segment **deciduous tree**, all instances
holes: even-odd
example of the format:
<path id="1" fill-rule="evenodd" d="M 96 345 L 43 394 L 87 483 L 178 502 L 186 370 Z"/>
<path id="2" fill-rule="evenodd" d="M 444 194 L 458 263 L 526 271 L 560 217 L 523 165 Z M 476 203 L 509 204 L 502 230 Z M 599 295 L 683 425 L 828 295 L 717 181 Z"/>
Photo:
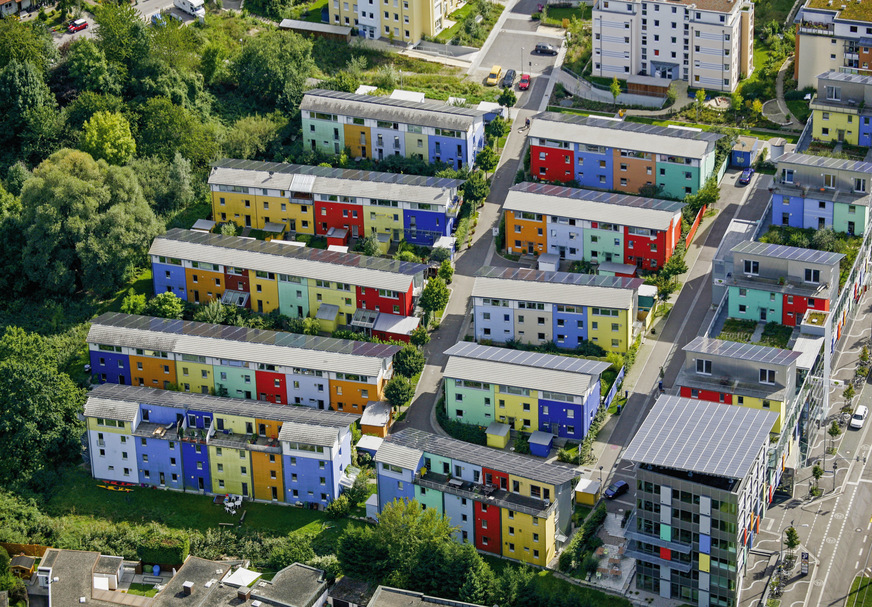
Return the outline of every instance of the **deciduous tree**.
<path id="1" fill-rule="evenodd" d="M 475 166 L 481 169 L 485 174 L 485 178 L 487 178 L 487 174 L 495 169 L 499 162 L 499 157 L 490 146 L 487 146 L 478 152 L 475 159 Z"/>
<path id="2" fill-rule="evenodd" d="M 452 281 L 454 273 L 454 268 L 449 260 L 445 258 L 440 265 L 438 272 L 438 277 L 442 279 L 446 284 L 450 284 Z"/>
<path id="3" fill-rule="evenodd" d="M 137 145 L 140 154 L 146 156 L 156 156 L 168 161 L 172 160 L 177 152 L 197 166 L 204 166 L 217 155 L 218 147 L 214 133 L 209 126 L 186 109 L 163 97 L 148 99 L 142 110 Z"/>
<path id="4" fill-rule="evenodd" d="M 422 293 L 420 300 L 420 304 L 423 310 L 430 312 L 434 312 L 443 309 L 447 304 L 450 296 L 450 292 L 442 279 L 437 276 L 429 280 Z"/>
<path id="5" fill-rule="evenodd" d="M 312 45 L 310 41 L 292 32 L 273 30 L 268 30 L 247 42 L 233 64 L 233 68 L 238 84 L 240 92 L 254 102 L 269 107 L 277 107 L 286 113 L 295 111 L 302 97 L 306 81 L 314 66 L 311 54 Z"/>
<path id="6" fill-rule="evenodd" d="M 426 360 L 423 354 L 415 347 L 409 344 L 394 355 L 394 370 L 398 373 L 409 378 L 413 377 L 422 371 L 425 365 Z"/>
<path id="7" fill-rule="evenodd" d="M 88 91 L 106 94 L 106 93 L 119 94 L 120 88 L 116 76 L 116 71 L 110 69 L 104 53 L 100 47 L 90 39 L 83 38 L 73 43 L 68 54 L 67 65 L 70 77 L 79 92 Z"/>
<path id="8" fill-rule="evenodd" d="M 158 294 L 148 302 L 145 311 L 146 315 L 169 319 L 181 319 L 184 311 L 184 302 L 174 294 L 170 292 L 164 292 Z"/>
<path id="9" fill-rule="evenodd" d="M 25 22 L 12 18 L 0 19 L 0 70 L 13 60 L 34 65 L 40 71 L 45 71 L 58 57 L 57 48 L 45 27 L 33 21 Z"/>
<path id="10" fill-rule="evenodd" d="M 128 121 L 120 113 L 98 112 L 85 122 L 80 146 L 83 151 L 89 153 L 93 158 L 106 160 L 109 164 L 118 165 L 126 164 L 136 152 L 136 144 L 133 138 Z"/>
<path id="11" fill-rule="evenodd" d="M 413 330 L 410 336 L 410 342 L 417 347 L 422 347 L 428 343 L 431 339 L 429 334 L 424 326 L 419 326 Z"/>
<path id="12" fill-rule="evenodd" d="M 415 390 L 408 378 L 398 374 L 393 377 L 387 384 L 384 391 L 385 399 L 395 408 L 403 407 L 414 395 Z"/>

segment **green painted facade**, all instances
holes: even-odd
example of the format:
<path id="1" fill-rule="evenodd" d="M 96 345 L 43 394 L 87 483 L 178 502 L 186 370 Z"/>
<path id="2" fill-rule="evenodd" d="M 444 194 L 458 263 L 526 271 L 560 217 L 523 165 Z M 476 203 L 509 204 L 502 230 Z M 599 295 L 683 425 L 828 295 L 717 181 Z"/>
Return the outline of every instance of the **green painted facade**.
<path id="1" fill-rule="evenodd" d="M 237 367 L 218 365 L 214 365 L 215 386 L 216 394 L 221 395 L 222 393 L 221 388 L 225 389 L 228 397 L 257 399 L 256 386 L 255 371 L 246 367 Z"/>
<path id="2" fill-rule="evenodd" d="M 700 168 L 695 166 L 682 164 L 658 161 L 656 165 L 657 171 L 657 184 L 662 185 L 667 193 L 671 196 L 681 198 L 687 194 L 685 188 L 690 187 L 692 193 L 696 193 L 699 189 L 701 185 L 700 180 Z M 690 174 L 690 179 L 687 178 L 687 174 Z"/>
<path id="3" fill-rule="evenodd" d="M 449 418 L 469 423 L 486 426 L 493 421 L 494 388 L 491 384 L 490 389 L 481 389 L 467 388 L 457 384 L 455 379 L 445 378 L 446 410 Z M 457 416 L 458 411 L 464 412 L 462 417 Z M 487 412 L 491 413 L 491 417 L 484 417 Z M 456 399 L 459 394 L 461 400 Z"/>
<path id="4" fill-rule="evenodd" d="M 303 127 L 304 149 L 308 151 L 314 149 L 329 154 L 337 154 L 342 152 L 345 147 L 344 134 L 344 126 L 337 121 L 311 117 L 309 118 L 303 118 Z M 316 116 L 313 112 L 310 116 Z"/>
<path id="5" fill-rule="evenodd" d="M 759 321 L 763 320 L 767 321 L 781 322 L 782 314 L 783 294 L 776 292 L 731 286 L 729 290 L 728 306 L 728 317 L 733 318 Z M 765 309 L 767 314 L 764 319 L 760 312 Z"/>
<path id="6" fill-rule="evenodd" d="M 440 514 L 444 513 L 442 492 L 436 490 L 415 485 L 415 499 L 426 509 L 432 509 L 436 511 Z"/>
<path id="7" fill-rule="evenodd" d="M 583 230 L 584 246 L 584 259 L 587 261 L 597 261 L 600 263 L 607 261 L 611 261 L 615 263 L 624 263 L 624 240 L 623 235 L 620 231 L 605 230 L 591 228 Z M 595 260 L 591 256 L 591 251 L 597 251 L 598 255 Z M 606 258 L 609 252 L 611 255 L 611 259 Z"/>
<path id="8" fill-rule="evenodd" d="M 868 207 L 861 205 L 850 205 L 842 203 L 834 203 L 833 208 L 833 228 L 836 232 L 849 233 L 849 223 L 853 221 L 853 234 L 857 235 L 861 235 L 865 234 L 868 218 Z"/>
<path id="9" fill-rule="evenodd" d="M 292 317 L 300 317 L 304 318 L 308 316 L 310 308 L 307 282 L 307 278 L 299 278 L 299 283 L 283 280 L 280 278 L 278 282 L 279 308 L 281 314 Z"/>

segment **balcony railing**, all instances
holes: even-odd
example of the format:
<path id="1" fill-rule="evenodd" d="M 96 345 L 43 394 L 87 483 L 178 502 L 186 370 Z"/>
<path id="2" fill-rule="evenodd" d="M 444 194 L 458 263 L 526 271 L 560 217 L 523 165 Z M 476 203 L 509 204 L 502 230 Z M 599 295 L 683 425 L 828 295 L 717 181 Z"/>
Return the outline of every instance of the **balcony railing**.
<path id="1" fill-rule="evenodd" d="M 550 504 L 543 500 L 540 507 L 534 507 L 520 503 L 521 501 L 530 502 L 538 501 L 533 498 L 512 494 L 494 487 L 491 489 L 482 484 L 464 482 L 463 485 L 472 487 L 459 486 L 439 479 L 439 475 L 435 475 L 430 479 L 418 475 L 413 482 L 422 487 L 477 501 L 486 504 L 541 518 L 547 518 L 551 510 L 556 507 L 555 503 Z"/>
<path id="2" fill-rule="evenodd" d="M 802 22 L 799 27 L 799 33 L 824 36 L 831 36 L 834 32 L 834 24 L 828 23 Z"/>

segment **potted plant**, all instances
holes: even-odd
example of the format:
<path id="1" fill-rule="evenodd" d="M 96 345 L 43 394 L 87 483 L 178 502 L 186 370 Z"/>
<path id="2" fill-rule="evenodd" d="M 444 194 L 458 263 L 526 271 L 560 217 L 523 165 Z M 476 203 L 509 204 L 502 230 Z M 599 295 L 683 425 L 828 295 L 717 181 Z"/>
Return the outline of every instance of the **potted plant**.
<path id="1" fill-rule="evenodd" d="M 179 438 L 182 440 L 184 440 L 185 436 L 185 429 L 184 427 L 180 427 L 178 431 Z"/>

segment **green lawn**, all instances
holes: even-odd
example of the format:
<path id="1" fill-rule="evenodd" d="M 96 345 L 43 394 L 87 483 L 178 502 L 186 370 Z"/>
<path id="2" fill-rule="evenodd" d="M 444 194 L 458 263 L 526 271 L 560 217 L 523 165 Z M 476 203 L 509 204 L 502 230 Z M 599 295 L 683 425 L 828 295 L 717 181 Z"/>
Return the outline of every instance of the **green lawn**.
<path id="1" fill-rule="evenodd" d="M 784 349 L 788 347 L 789 340 L 793 332 L 792 327 L 784 326 L 774 322 L 770 322 L 765 326 L 760 344 L 761 345 Z"/>
<path id="2" fill-rule="evenodd" d="M 584 4 L 576 8 L 569 7 L 561 8 L 548 8 L 545 23 L 550 25 L 552 22 L 561 27 L 563 19 L 570 19 L 574 17 L 582 21 L 591 19 L 591 8 Z"/>
<path id="3" fill-rule="evenodd" d="M 475 7 L 474 3 L 468 1 L 464 6 L 450 13 L 448 18 L 453 21 L 457 22 L 461 21 L 465 18 L 471 14 Z"/>
<path id="4" fill-rule="evenodd" d="M 872 578 L 864 576 L 857 576 L 853 581 L 850 592 L 845 603 L 845 607 L 872 607 Z"/>
<path id="5" fill-rule="evenodd" d="M 782 133 L 776 133 L 754 129 L 726 127 L 732 129 L 737 135 L 753 136 L 765 140 L 776 138 L 782 138 L 791 143 L 796 143 L 799 135 L 786 132 Z M 685 122 L 672 121 L 665 119 L 654 119 L 636 116 L 627 116 L 626 121 L 664 126 L 673 125 L 697 128 L 701 129 L 705 131 L 709 131 L 716 127 L 712 125 L 700 124 Z"/>
<path id="6" fill-rule="evenodd" d="M 752 320 L 727 319 L 723 329 L 718 336 L 719 339 L 744 343 L 748 343 L 756 327 L 756 322 Z"/>
<path id="7" fill-rule="evenodd" d="M 811 113 L 809 106 L 809 102 L 799 99 L 801 100 L 786 100 L 786 105 L 795 118 L 801 122 L 805 123 L 808 119 Z"/>
<path id="8" fill-rule="evenodd" d="M 137 294 L 145 294 L 146 298 L 150 298 L 154 295 L 153 291 L 152 270 L 149 268 L 142 271 L 130 284 L 126 285 L 112 296 L 101 304 L 98 310 L 98 314 L 109 312 L 120 312 L 122 303 L 131 288 Z"/>
<path id="9" fill-rule="evenodd" d="M 156 595 L 158 591 L 154 586 L 145 584 L 135 583 L 131 583 L 127 593 L 128 594 L 143 596 L 147 597 L 151 597 Z"/>

